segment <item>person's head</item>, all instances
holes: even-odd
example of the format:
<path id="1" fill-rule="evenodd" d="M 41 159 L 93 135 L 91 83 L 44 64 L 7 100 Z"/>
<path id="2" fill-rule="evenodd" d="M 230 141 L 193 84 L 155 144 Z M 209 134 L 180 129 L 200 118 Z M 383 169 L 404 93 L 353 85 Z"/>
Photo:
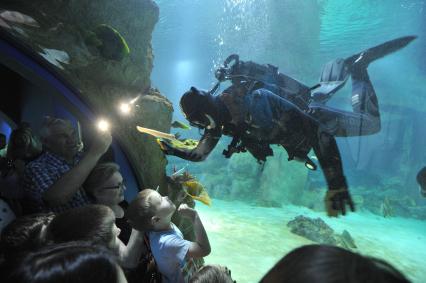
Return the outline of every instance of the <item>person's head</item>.
<path id="1" fill-rule="evenodd" d="M 418 173 L 416 178 L 418 183 L 420 187 L 420 192 L 424 198 L 425 196 L 426 198 L 426 167 L 423 167 Z"/>
<path id="2" fill-rule="evenodd" d="M 176 209 L 176 207 L 173 203 L 167 196 L 165 197 L 161 196 L 157 191 L 150 189 L 143 189 L 129 205 L 125 215 L 132 227 L 137 230 L 142 231 L 148 231 L 160 229 L 170 224 L 172 216 Z"/>
<path id="3" fill-rule="evenodd" d="M 123 182 L 123 178 L 119 171 L 119 166 L 115 163 L 109 162 L 107 163 L 103 163 L 96 165 L 87 178 L 83 186 L 87 194 L 92 197 L 94 201 L 98 204 L 103 204 L 108 206 L 112 206 L 117 205 L 124 200 L 124 191 L 126 188 Z"/>
<path id="4" fill-rule="evenodd" d="M 9 139 L 9 143 L 7 149 L 7 158 L 11 160 L 15 160 L 19 159 L 29 161 L 33 159 L 39 155 L 42 151 L 42 147 L 41 143 L 38 138 L 34 134 L 28 123 L 22 123 L 19 127 L 13 130 L 11 134 Z"/>
<path id="5" fill-rule="evenodd" d="M 389 264 L 381 260 L 364 256 L 335 246 L 319 245 L 308 245 L 293 250 L 284 257 L 262 278 L 261 283 L 276 282 L 300 283 L 309 282 L 323 282 L 336 283 L 340 282 L 361 283 L 408 283 L 409 281 L 397 270 Z"/>
<path id="6" fill-rule="evenodd" d="M 44 120 L 42 128 L 40 132 L 40 137 L 44 147 L 51 152 L 63 158 L 68 159 L 72 159 L 78 152 L 80 147 L 77 133 L 76 129 L 72 126 L 71 122 L 61 119 L 51 117 L 47 116 Z"/>
<path id="7" fill-rule="evenodd" d="M 79 283 L 91 283 L 95 282 L 110 283 L 126 283 L 127 281 L 122 270 L 117 261 L 116 257 L 109 251 L 105 247 L 97 246 L 87 242 L 70 242 L 55 245 L 47 246 L 40 250 L 29 254 L 12 273 L 9 282 L 20 283 L 54 283 L 58 282 Z"/>
<path id="8" fill-rule="evenodd" d="M 76 208 L 69 210 L 57 215 L 48 227 L 47 234 L 47 240 L 54 243 L 60 243 L 74 241 L 89 241 L 106 246 L 112 250 L 117 251 L 119 241 L 118 236 L 121 230 L 115 226 L 115 215 L 109 207 L 102 205 L 87 205 L 85 206 Z"/>
<path id="9" fill-rule="evenodd" d="M 215 128 L 219 120 L 219 116 L 217 113 L 217 109 L 212 101 L 213 99 L 211 94 L 205 91 L 199 90 L 195 87 L 191 87 L 190 90 L 184 93 L 180 100 L 180 106 L 181 110 L 185 117 L 189 122 L 192 126 L 203 129 L 205 128 L 209 129 L 211 128 Z"/>
<path id="10" fill-rule="evenodd" d="M 189 282 L 192 283 L 208 283 L 212 282 L 219 283 L 234 283 L 237 282 L 233 280 L 231 276 L 231 272 L 227 267 L 218 265 L 204 265 L 192 276 Z"/>
<path id="11" fill-rule="evenodd" d="M 34 250 L 43 245 L 45 241 L 45 237 L 46 229 L 49 224 L 54 218 L 56 214 L 50 213 L 39 213 L 37 214 L 27 215 L 15 219 L 5 227 L 1 234 L 0 246 L 6 257 L 12 256 L 24 252 Z"/>

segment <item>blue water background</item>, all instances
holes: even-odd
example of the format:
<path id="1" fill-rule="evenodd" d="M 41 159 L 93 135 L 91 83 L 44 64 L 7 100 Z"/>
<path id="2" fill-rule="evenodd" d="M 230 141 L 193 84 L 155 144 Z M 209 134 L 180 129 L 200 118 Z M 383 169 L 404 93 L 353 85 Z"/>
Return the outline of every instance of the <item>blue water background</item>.
<path id="1" fill-rule="evenodd" d="M 422 282 L 426 279 L 422 274 L 422 249 L 426 248 L 419 235 L 413 236 L 420 226 L 418 220 L 403 220 L 413 216 L 411 211 L 419 211 L 420 219 L 426 219 L 426 200 L 420 197 L 415 179 L 418 170 L 426 164 L 426 2 L 418 0 L 250 0 L 157 0 L 160 10 L 160 18 L 153 35 L 154 66 L 151 83 L 173 102 L 175 119 L 185 121 L 178 107 L 179 97 L 192 86 L 208 90 L 215 84 L 214 71 L 229 54 L 238 53 L 241 59 L 276 65 L 283 72 L 310 86 L 317 84 L 322 65 L 335 58 L 345 57 L 386 41 L 405 35 L 417 35 L 418 39 L 402 50 L 371 64 L 368 70 L 379 99 L 383 128 L 378 134 L 365 137 L 339 138 L 338 142 L 351 192 L 363 200 L 365 210 L 359 207 L 359 213 L 346 221 L 381 223 L 389 226 L 389 239 L 380 241 L 383 230 L 354 225 L 351 231 L 361 244 L 361 252 L 387 259 L 400 268 L 415 282 Z M 274 147 L 275 155 L 262 173 L 255 165 L 255 160 L 239 157 L 231 161 L 220 155 L 229 140 L 224 138 L 205 163 L 192 163 L 169 157 L 169 174 L 173 168 L 185 166 L 202 181 L 209 185 L 208 190 L 213 197 L 238 203 L 221 204 L 209 210 L 201 206 L 216 249 L 208 262 L 227 264 L 235 268 L 240 282 L 251 282 L 248 278 L 260 278 L 259 271 L 250 267 L 251 261 L 243 258 L 251 253 L 237 245 L 242 257 L 231 256 L 226 249 L 233 246 L 232 241 L 243 241 L 245 232 L 240 230 L 246 227 L 254 238 L 264 234 L 262 225 L 257 219 L 265 213 L 263 209 L 239 205 L 239 200 L 251 204 L 266 192 L 275 201 L 292 204 L 292 200 L 288 195 L 291 175 L 298 175 L 304 183 L 293 189 L 302 191 L 317 194 L 320 203 L 326 187 L 322 174 L 286 167 L 286 154 Z M 351 111 L 351 87 L 350 82 L 328 103 L 332 106 Z M 276 246 L 266 246 L 261 270 L 265 271 L 281 256 L 272 254 Z M 396 201 L 392 202 L 396 219 L 386 220 L 381 214 L 381 207 L 387 197 Z M 265 222 L 281 223 L 284 210 Z M 198 131 L 194 129 L 181 133 L 188 137 L 199 138 Z M 246 208 L 253 219 L 246 222 L 244 214 L 237 214 Z M 291 238 L 283 229 L 270 239 L 282 239 L 281 234 Z M 326 223 L 346 225 L 343 218 L 333 222 L 327 218 Z M 235 227 L 231 234 L 221 230 L 220 226 Z M 277 161 L 287 170 L 284 175 L 277 170 Z M 414 241 L 415 236 L 417 255 L 410 252 Z M 284 240 L 281 252 L 291 249 Z M 251 189 L 244 191 L 240 186 L 247 186 Z M 399 243 L 392 248 L 393 240 Z M 413 206 L 413 210 L 407 210 L 408 205 Z M 215 220 L 209 217 L 224 217 Z M 377 223 L 367 227 L 378 227 Z M 228 206 L 233 207 L 231 215 Z"/>

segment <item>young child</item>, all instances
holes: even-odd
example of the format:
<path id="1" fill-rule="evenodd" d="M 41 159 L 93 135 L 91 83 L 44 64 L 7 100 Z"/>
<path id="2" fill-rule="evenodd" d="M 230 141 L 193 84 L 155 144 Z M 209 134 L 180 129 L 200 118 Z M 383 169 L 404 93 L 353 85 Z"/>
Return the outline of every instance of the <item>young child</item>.
<path id="1" fill-rule="evenodd" d="M 137 230 L 146 232 L 149 238 L 151 249 L 159 271 L 162 275 L 163 283 L 179 283 L 187 281 L 184 277 L 183 269 L 187 269 L 188 264 L 192 258 L 198 258 L 207 256 L 211 250 L 209 241 L 201 220 L 196 211 L 185 204 L 179 206 L 178 211 L 182 216 L 188 218 L 192 221 L 195 235 L 195 242 L 185 240 L 180 230 L 171 222 L 171 218 L 176 209 L 176 207 L 168 197 L 161 196 L 156 190 L 146 189 L 139 193 L 135 199 L 130 204 L 126 212 L 126 217 L 133 228 Z"/>

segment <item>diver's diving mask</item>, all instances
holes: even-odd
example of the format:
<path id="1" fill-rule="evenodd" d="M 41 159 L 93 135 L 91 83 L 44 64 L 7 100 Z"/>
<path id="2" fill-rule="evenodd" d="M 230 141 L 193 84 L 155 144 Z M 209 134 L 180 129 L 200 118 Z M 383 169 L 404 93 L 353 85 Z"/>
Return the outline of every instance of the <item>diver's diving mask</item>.
<path id="1" fill-rule="evenodd" d="M 191 126 L 196 127 L 202 129 L 212 129 L 216 127 L 216 123 L 212 116 L 208 114 L 210 108 L 213 107 L 210 103 L 211 98 L 209 92 L 201 91 L 194 87 L 190 87 L 192 88 L 184 94 L 181 99 L 179 104 L 181 111 L 185 117 L 189 122 Z"/>
<path id="2" fill-rule="evenodd" d="M 196 115 L 198 116 L 191 119 L 190 117 L 187 118 L 191 126 L 204 129 L 212 129 L 216 127 L 216 123 L 213 118 L 209 115 L 207 114 L 203 114 L 205 115 Z"/>

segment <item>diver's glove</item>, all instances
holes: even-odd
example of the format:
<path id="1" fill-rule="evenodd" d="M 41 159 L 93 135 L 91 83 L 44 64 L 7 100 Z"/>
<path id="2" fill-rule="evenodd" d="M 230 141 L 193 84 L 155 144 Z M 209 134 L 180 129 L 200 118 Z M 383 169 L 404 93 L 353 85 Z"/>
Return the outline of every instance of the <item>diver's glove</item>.
<path id="1" fill-rule="evenodd" d="M 164 154 L 169 155 L 174 155 L 175 151 L 175 149 L 172 144 L 166 140 L 160 139 L 156 139 L 156 140 Z"/>
<path id="2" fill-rule="evenodd" d="M 341 212 L 342 216 L 346 214 L 346 205 L 349 205 L 351 211 L 355 211 L 355 207 L 348 190 L 347 188 L 341 188 L 337 189 L 329 189 L 326 194 L 325 199 L 325 204 L 328 216 L 333 217 L 337 217 Z"/>

